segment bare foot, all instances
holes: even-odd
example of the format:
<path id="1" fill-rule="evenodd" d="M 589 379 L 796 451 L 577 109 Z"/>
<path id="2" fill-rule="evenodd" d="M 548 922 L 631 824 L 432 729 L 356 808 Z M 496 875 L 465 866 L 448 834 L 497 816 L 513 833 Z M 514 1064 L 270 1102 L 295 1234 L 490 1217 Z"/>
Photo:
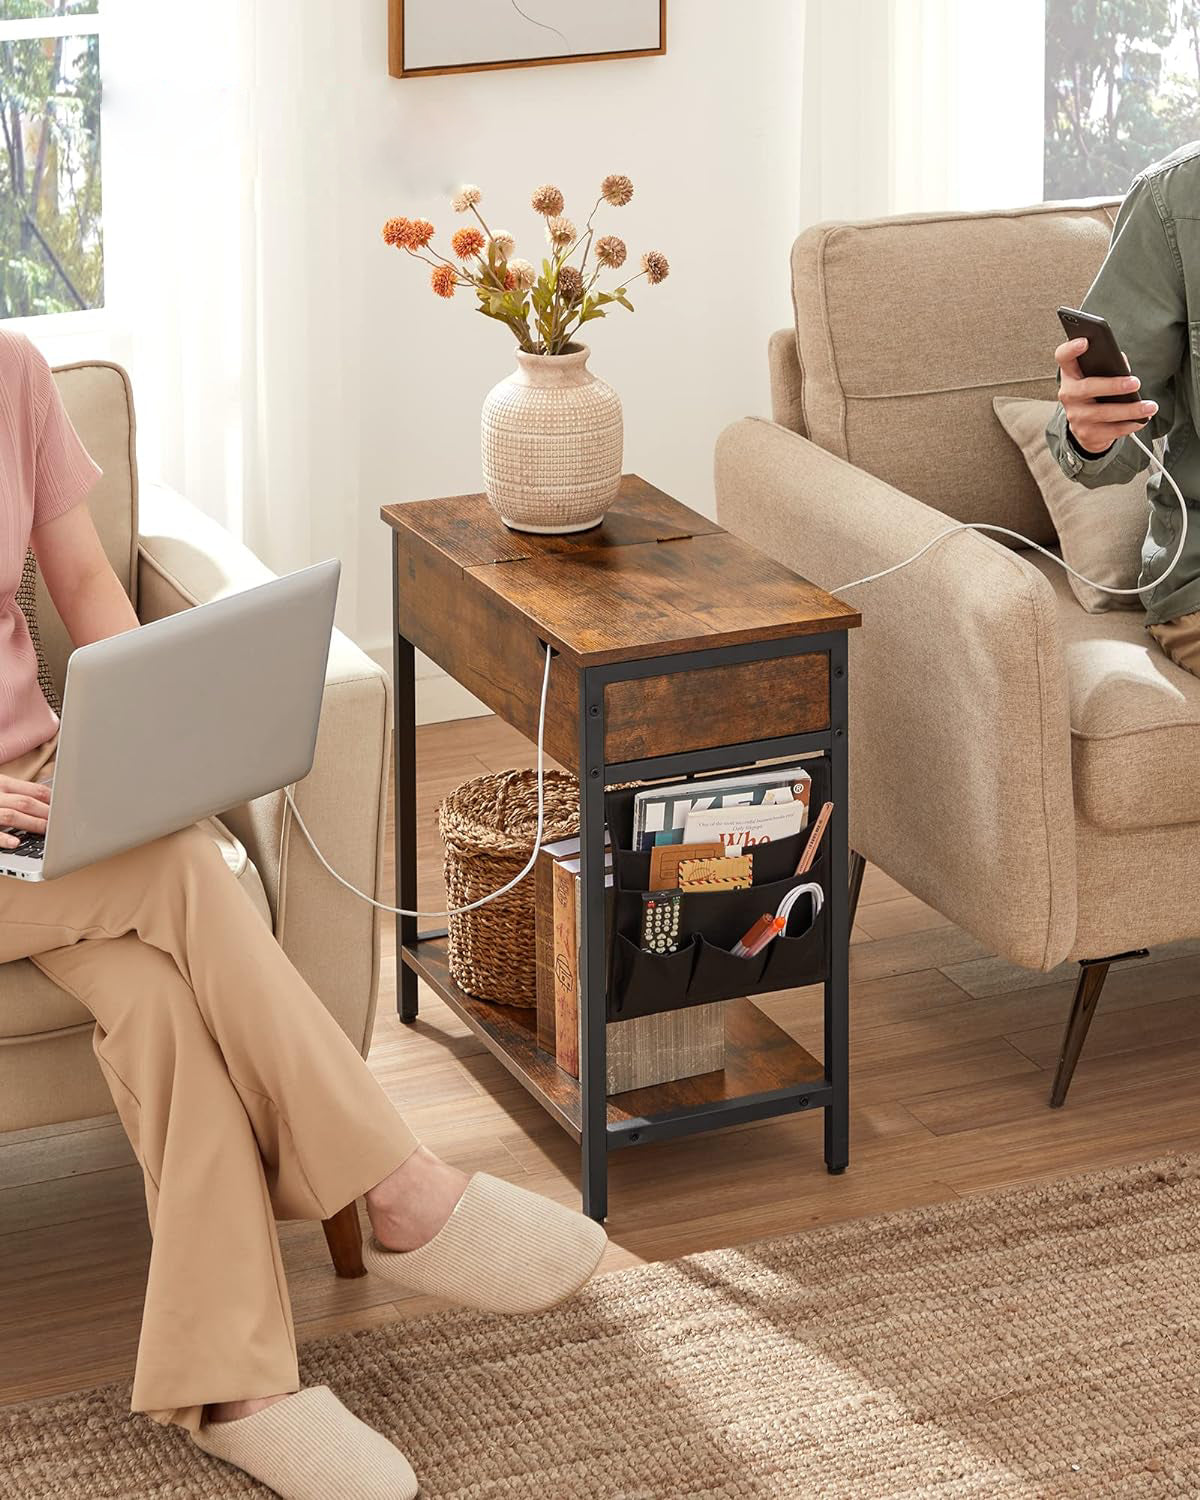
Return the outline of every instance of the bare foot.
<path id="1" fill-rule="evenodd" d="M 218 1423 L 234 1421 L 249 1416 L 286 1398 L 287 1392 L 267 1397 L 221 1403 L 210 1403 L 205 1409 L 205 1421 Z"/>
<path id="2" fill-rule="evenodd" d="M 375 1237 L 384 1248 L 395 1251 L 411 1251 L 429 1242 L 444 1225 L 465 1191 L 469 1179 L 465 1174 L 446 1164 L 422 1146 L 384 1180 L 366 1194 L 367 1209 Z"/>

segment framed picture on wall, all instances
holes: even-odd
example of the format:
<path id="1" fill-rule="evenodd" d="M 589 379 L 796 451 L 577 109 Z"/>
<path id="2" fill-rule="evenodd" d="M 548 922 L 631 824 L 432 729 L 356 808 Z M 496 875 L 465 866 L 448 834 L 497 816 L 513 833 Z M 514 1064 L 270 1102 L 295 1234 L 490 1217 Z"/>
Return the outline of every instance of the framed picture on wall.
<path id="1" fill-rule="evenodd" d="M 389 70 L 394 77 L 407 77 L 658 55 L 666 52 L 666 0 L 457 0 L 452 6 L 444 0 L 389 0 Z"/>

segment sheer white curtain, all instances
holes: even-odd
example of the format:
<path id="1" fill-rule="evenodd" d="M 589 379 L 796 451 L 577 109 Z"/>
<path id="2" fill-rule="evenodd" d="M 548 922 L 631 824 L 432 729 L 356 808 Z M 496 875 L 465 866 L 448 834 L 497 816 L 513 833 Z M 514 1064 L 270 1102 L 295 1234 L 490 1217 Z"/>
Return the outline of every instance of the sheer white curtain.
<path id="1" fill-rule="evenodd" d="M 808 0 L 805 35 L 801 205 L 802 223 L 944 209 L 1016 206 L 1041 199 L 1044 47 L 1044 0 L 1007 0 L 1001 5 L 978 0 Z"/>
<path id="2" fill-rule="evenodd" d="M 334 87 L 348 53 L 355 67 L 364 41 L 358 30 L 360 8 L 269 0 L 105 0 L 104 204 L 109 345 L 132 373 L 139 410 L 139 452 L 143 471 L 175 486 L 281 571 L 336 553 L 345 559 L 338 620 L 353 631 L 357 589 L 358 319 L 354 276 L 344 265 L 345 196 L 353 179 L 356 120 L 354 92 Z"/>

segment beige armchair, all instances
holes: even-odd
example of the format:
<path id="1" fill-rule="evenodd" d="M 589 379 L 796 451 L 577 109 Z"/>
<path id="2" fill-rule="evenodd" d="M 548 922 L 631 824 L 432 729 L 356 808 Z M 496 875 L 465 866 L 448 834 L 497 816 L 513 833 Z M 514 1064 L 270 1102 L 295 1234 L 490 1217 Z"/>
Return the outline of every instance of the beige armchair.
<path id="1" fill-rule="evenodd" d="M 88 502 L 110 560 L 144 623 L 259 583 L 272 576 L 253 554 L 179 495 L 158 486 L 139 490 L 135 458 L 133 398 L 125 372 L 113 365 L 89 362 L 56 370 L 56 379 L 73 424 L 104 472 Z M 293 962 L 365 1056 L 370 1045 L 379 976 L 380 937 L 374 911 L 333 881 L 319 866 L 277 792 L 227 812 L 212 828 L 227 859 Z M 391 729 L 389 680 L 384 672 L 340 632 L 334 631 L 314 767 L 295 793 L 303 818 L 334 867 L 363 890 L 379 895 L 384 841 L 384 816 Z M 0 965 L 0 1133 L 111 1113 L 111 1100 L 91 1050 L 92 1024 L 86 1011 L 26 960 Z M 362 1274 L 357 1209 L 352 1205 L 325 1226 L 335 1266 L 342 1275 Z M 61 691 L 70 642 L 41 584 L 37 611 L 47 659 Z"/>
<path id="2" fill-rule="evenodd" d="M 1076 959 L 1082 967 L 1050 1102 L 1062 1104 L 1110 962 L 1137 950 L 1200 934 L 1200 681 L 1170 663 L 1147 637 L 1140 612 L 1084 613 L 1055 564 L 984 535 L 959 532 L 912 567 L 847 594 L 864 616 L 851 642 L 851 841 L 856 850 L 1002 957 L 1039 971 Z M 1053 548 L 1056 538 L 1037 486 L 992 412 L 994 394 L 1054 399 L 1052 350 L 1061 337 L 1054 309 L 1079 304 L 1105 253 L 1117 202 L 1091 200 L 996 213 L 931 215 L 816 226 L 797 240 L 791 262 L 796 325 L 773 336 L 769 347 L 775 421 L 743 420 L 721 435 L 715 460 L 720 521 L 831 590 L 906 558 L 956 519 L 1001 523 Z"/>

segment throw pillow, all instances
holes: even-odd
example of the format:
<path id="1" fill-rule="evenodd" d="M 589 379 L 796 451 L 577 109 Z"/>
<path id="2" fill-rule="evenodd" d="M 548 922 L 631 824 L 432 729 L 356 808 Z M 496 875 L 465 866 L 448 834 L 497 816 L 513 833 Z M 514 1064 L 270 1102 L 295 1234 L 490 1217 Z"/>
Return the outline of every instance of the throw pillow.
<path id="1" fill-rule="evenodd" d="M 992 402 L 997 417 L 1019 449 L 1040 490 L 1058 536 L 1063 559 L 1086 577 L 1114 587 L 1136 587 L 1141 564 L 1141 547 L 1148 527 L 1147 469 L 1126 484 L 1087 488 L 1063 474 L 1045 442 L 1045 428 L 1055 408 L 1055 402 L 1020 398 L 995 397 Z M 1068 574 L 1070 586 L 1082 608 L 1089 613 L 1143 608 L 1138 595 L 1114 596 L 1084 584 Z"/>
<path id="2" fill-rule="evenodd" d="M 37 614 L 37 564 L 33 550 L 27 550 L 22 577 L 14 597 L 25 618 L 37 660 L 37 672 L 39 685 L 49 705 L 56 714 L 61 711 L 61 703 L 42 645 Z"/>

